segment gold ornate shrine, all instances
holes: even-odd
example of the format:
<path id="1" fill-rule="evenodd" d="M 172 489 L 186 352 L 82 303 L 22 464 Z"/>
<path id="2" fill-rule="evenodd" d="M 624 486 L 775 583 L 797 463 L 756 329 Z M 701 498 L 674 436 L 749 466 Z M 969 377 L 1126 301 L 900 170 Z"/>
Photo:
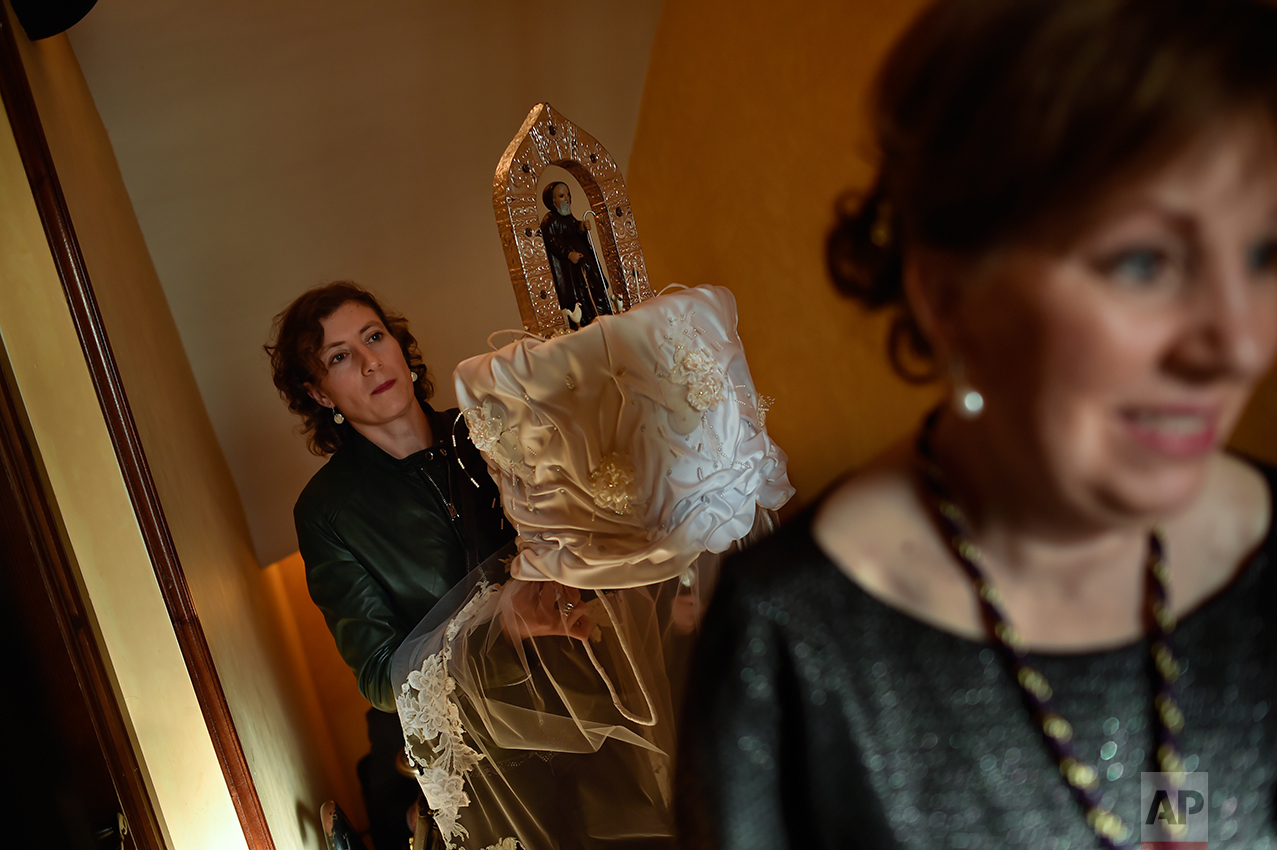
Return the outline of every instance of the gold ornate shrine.
<path id="1" fill-rule="evenodd" d="M 623 311 L 652 295 L 622 171 L 600 143 L 544 102 L 533 108 L 501 158 L 495 174 L 493 199 L 498 228 L 525 330 L 545 337 L 569 328 L 560 307 L 540 226 L 542 211 L 540 192 L 541 175 L 549 165 L 561 167 L 580 183 L 594 215 L 602 263 Z"/>

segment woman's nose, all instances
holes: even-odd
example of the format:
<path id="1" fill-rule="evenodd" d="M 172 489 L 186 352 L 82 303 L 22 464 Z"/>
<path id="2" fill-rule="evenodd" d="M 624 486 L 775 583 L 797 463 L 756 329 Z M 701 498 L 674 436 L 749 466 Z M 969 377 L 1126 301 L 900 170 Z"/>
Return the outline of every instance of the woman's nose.
<path id="1" fill-rule="evenodd" d="M 1226 264 L 1219 263 L 1206 272 L 1197 289 L 1197 296 L 1188 307 L 1191 312 L 1191 332 L 1178 354 L 1179 364 L 1193 377 L 1203 381 L 1220 377 L 1255 378 L 1266 370 L 1271 361 L 1277 336 L 1277 300 L 1270 285 L 1255 281 L 1242 263 Z"/>

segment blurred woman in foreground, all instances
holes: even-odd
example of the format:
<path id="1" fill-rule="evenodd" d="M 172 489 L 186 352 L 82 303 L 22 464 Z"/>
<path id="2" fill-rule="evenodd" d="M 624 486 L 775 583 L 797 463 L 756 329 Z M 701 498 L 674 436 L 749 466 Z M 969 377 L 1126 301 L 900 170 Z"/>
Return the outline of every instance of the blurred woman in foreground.
<path id="1" fill-rule="evenodd" d="M 1277 569 L 1271 565 L 1274 472 L 1225 452 L 1224 445 L 1277 346 L 1277 7 L 1257 0 L 943 0 L 927 9 L 892 51 L 877 82 L 875 124 L 882 162 L 873 188 L 845 209 L 829 242 L 830 270 L 839 289 L 868 306 L 898 311 L 890 341 L 893 364 L 908 378 L 927 371 L 949 378 L 951 403 L 931 414 L 914 438 L 834 488 L 811 510 L 729 569 L 704 627 L 683 764 L 685 844 L 728 847 L 1071 847 L 1122 846 L 1173 820 L 1141 798 L 1141 772 L 1158 773 L 1170 793 L 1202 791 L 1203 805 L 1171 839 L 1204 840 L 1264 848 L 1277 837 L 1274 803 L 1277 757 Z"/>

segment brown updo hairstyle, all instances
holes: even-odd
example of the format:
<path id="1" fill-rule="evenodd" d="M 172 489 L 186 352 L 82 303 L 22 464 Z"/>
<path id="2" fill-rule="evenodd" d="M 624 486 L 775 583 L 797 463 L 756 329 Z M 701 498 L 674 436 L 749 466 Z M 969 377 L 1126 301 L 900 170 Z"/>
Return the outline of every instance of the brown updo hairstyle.
<path id="1" fill-rule="evenodd" d="M 889 53 L 875 83 L 872 114 L 880 170 L 870 190 L 839 201 L 837 222 L 827 241 L 827 264 L 837 289 L 871 309 L 891 308 L 897 311 L 888 342 L 892 366 L 908 381 L 926 381 L 938 372 L 932 350 L 907 308 L 902 281 L 905 252 L 918 247 L 972 259 L 1019 240 L 1048 239 L 1062 246 L 1078 235 L 1086 216 L 1115 188 L 1163 163 L 1205 127 L 1224 117 L 1250 115 L 1277 124 L 1277 7 L 1265 0 L 938 0 L 921 14 Z"/>
<path id="2" fill-rule="evenodd" d="M 348 422 L 338 425 L 333 421 L 333 412 L 310 397 L 306 384 L 317 385 L 327 370 L 318 357 L 325 333 L 321 323 L 346 303 L 357 302 L 372 309 L 392 336 L 398 341 L 408 366 L 418 377 L 414 384 L 415 397 L 423 403 L 433 395 L 433 389 L 415 339 L 402 316 L 385 311 L 374 296 L 353 281 L 337 281 L 306 291 L 274 319 L 271 342 L 263 346 L 270 358 L 274 383 L 290 410 L 302 418 L 301 432 L 306 436 L 308 447 L 314 455 L 330 455 L 344 444 L 352 427 Z"/>

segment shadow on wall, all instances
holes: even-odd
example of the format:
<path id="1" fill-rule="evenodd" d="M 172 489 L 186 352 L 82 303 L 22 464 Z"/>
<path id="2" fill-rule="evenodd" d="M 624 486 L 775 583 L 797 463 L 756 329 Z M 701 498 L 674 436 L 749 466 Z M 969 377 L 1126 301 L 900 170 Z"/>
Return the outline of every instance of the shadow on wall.
<path id="1" fill-rule="evenodd" d="M 307 802 L 298 800 L 296 809 L 298 822 L 298 832 L 303 843 L 310 843 L 312 835 L 315 843 L 324 847 L 324 843 L 318 811 Z"/>

